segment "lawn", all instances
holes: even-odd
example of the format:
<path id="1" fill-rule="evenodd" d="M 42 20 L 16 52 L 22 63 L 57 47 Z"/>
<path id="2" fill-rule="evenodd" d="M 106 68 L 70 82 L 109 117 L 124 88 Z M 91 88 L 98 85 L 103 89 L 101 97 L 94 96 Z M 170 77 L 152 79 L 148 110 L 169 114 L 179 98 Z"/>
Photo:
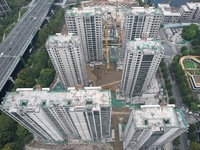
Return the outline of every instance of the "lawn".
<path id="1" fill-rule="evenodd" d="M 184 65 L 186 69 L 189 68 L 197 68 L 195 63 L 193 62 L 188 60 L 184 60 Z"/>

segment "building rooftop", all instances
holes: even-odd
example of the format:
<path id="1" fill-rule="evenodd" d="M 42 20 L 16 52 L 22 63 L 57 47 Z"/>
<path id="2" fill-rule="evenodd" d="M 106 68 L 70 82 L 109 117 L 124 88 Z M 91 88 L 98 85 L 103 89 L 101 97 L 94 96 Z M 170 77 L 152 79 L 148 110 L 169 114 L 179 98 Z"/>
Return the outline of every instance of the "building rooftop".
<path id="1" fill-rule="evenodd" d="M 185 120 L 181 110 L 176 110 L 174 109 L 175 105 L 159 106 L 161 105 L 142 105 L 140 109 L 137 109 L 137 108 L 133 110 L 133 114 L 135 126 L 137 128 L 152 128 L 153 131 L 160 131 L 165 130 L 165 128 L 183 127 L 187 127 L 187 124 Z"/>
<path id="2" fill-rule="evenodd" d="M 158 4 L 158 6 L 162 11 L 164 16 L 181 16 L 180 11 L 179 13 L 176 9 L 172 9 L 169 4 Z"/>
<path id="3" fill-rule="evenodd" d="M 81 14 L 81 15 L 86 13 L 91 14 L 102 14 L 104 18 L 106 18 L 108 20 L 113 19 L 111 20 L 116 20 L 120 21 L 124 19 L 124 12 L 127 8 L 126 6 L 119 4 L 118 8 L 116 4 L 117 3 L 83 3 L 83 5 L 82 9 L 73 8 L 72 10 L 67 10 L 67 14 L 75 14 L 77 15 L 78 13 Z"/>
<path id="4" fill-rule="evenodd" d="M 189 7 L 188 9 L 187 5 L 181 5 L 181 7 L 182 7 L 184 11 L 189 12 L 190 12 Z"/>
<path id="5" fill-rule="evenodd" d="M 142 51 L 145 54 L 152 54 L 157 51 L 163 52 L 164 54 L 164 48 L 160 42 L 160 41 L 152 39 L 152 38 L 143 39 L 139 38 L 136 38 L 135 40 L 127 42 L 127 50 L 129 50 L 133 53 L 137 53 Z"/>
<path id="6" fill-rule="evenodd" d="M 73 17 L 77 16 L 81 16 L 96 15 L 102 15 L 102 10 L 100 8 L 90 7 L 83 7 L 80 9 L 76 8 L 68 9 L 66 11 L 66 16 L 73 16 Z"/>
<path id="7" fill-rule="evenodd" d="M 200 7 L 200 2 L 190 2 L 185 4 L 187 5 L 189 9 L 198 9 L 196 8 Z"/>
<path id="8" fill-rule="evenodd" d="M 153 15 L 157 14 L 162 15 L 162 13 L 160 9 L 159 8 L 151 7 L 132 7 L 131 9 L 127 9 L 126 13 L 139 14 L 149 14 L 147 15 L 151 14 Z"/>
<path id="9" fill-rule="evenodd" d="M 79 43 L 80 41 L 78 36 L 72 33 L 68 33 L 68 35 L 61 35 L 61 33 L 57 33 L 56 35 L 52 35 L 48 37 L 46 44 L 46 46 L 53 46 L 53 45 L 57 47 L 67 47 L 70 43 L 71 41 L 75 41 Z"/>
<path id="10" fill-rule="evenodd" d="M 192 75 L 192 78 L 196 87 L 200 87 L 200 76 L 198 75 Z"/>
<path id="11" fill-rule="evenodd" d="M 67 90 L 59 91 L 51 91 L 50 92 L 48 88 L 42 88 L 42 90 L 35 90 L 31 88 L 20 88 L 15 92 L 11 92 L 7 93 L 2 103 L 2 107 L 4 108 L 8 108 L 13 110 L 24 107 L 27 110 L 39 111 L 40 107 L 40 106 L 45 107 L 58 106 L 62 106 L 69 107 L 70 111 L 73 111 L 77 109 L 84 109 L 90 107 L 94 110 L 99 110 L 101 105 L 102 106 L 111 106 L 111 95 L 110 91 L 106 90 L 101 90 L 101 87 L 90 87 L 80 88 L 78 89 L 74 87 L 72 87 Z"/>

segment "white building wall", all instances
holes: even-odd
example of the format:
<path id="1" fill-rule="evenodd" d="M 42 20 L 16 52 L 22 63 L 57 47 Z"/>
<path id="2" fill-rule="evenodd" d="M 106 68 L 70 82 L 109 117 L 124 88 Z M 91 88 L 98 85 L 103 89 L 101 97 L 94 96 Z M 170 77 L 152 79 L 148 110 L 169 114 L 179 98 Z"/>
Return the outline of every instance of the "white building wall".
<path id="1" fill-rule="evenodd" d="M 63 88 L 67 89 L 67 87 L 74 87 L 79 84 L 81 84 L 85 86 L 88 86 L 88 80 L 86 72 L 86 68 L 84 60 L 83 52 L 82 51 L 80 39 L 76 36 L 71 33 L 67 36 L 62 35 L 50 36 L 46 43 L 46 47 L 53 64 L 56 71 L 56 72 L 61 80 L 61 82 L 63 86 Z"/>
<path id="2" fill-rule="evenodd" d="M 142 91 L 143 93 L 151 82 L 152 79 L 155 75 L 161 61 L 164 54 L 164 51 L 163 53 L 161 52 L 157 53 L 157 51 L 154 55 L 150 68 L 149 68 L 147 76 L 142 89 Z"/>
<path id="3" fill-rule="evenodd" d="M 68 28 L 68 32 L 71 33 L 76 33 L 80 36 L 82 48 L 85 60 L 85 62 L 98 62 L 103 60 L 103 26 L 102 28 L 103 23 L 102 14 L 92 14 L 88 12 L 88 15 L 82 14 L 81 13 L 79 14 L 77 13 L 73 16 L 67 12 L 65 16 L 66 23 Z M 94 22 L 90 20 L 92 19 L 90 18 L 94 18 Z M 75 23 L 74 27 L 71 26 Z M 95 44 L 95 48 L 94 46 Z"/>
<path id="4" fill-rule="evenodd" d="M 163 15 L 161 14 L 145 14 L 145 13 L 142 15 L 143 14 L 125 13 L 124 30 L 123 42 L 122 47 L 122 51 L 120 54 L 121 61 L 125 60 L 124 59 L 125 54 L 126 50 L 126 44 L 129 40 L 133 40 L 136 38 L 142 38 L 142 36 L 146 36 L 148 38 L 156 38 L 159 28 L 160 30 L 161 21 L 162 23 Z M 141 18 L 140 19 L 135 21 L 135 17 Z M 134 26 L 135 23 L 137 23 L 138 24 Z M 133 7 L 132 9 L 134 9 Z"/>
<path id="5" fill-rule="evenodd" d="M 92 140 L 90 135 L 89 130 L 87 126 L 87 124 L 83 113 L 85 112 L 82 111 L 71 111 L 69 112 L 71 117 L 78 132 L 81 137 L 82 140 L 85 141 L 90 141 Z"/>
<path id="6" fill-rule="evenodd" d="M 76 22 L 77 32 L 80 37 L 82 47 L 82 51 L 84 55 L 85 61 L 85 62 L 89 62 L 90 60 L 88 53 L 89 53 L 87 46 L 86 37 L 87 39 L 86 34 L 84 29 L 85 29 L 84 19 L 83 16 L 77 16 L 75 19 Z"/>
<path id="7" fill-rule="evenodd" d="M 63 139 L 61 134 L 59 133 L 58 132 L 55 127 L 54 125 L 49 119 L 43 111 L 41 108 L 39 113 L 27 113 L 28 116 L 33 120 L 44 130 L 56 141 L 62 141 L 65 139 Z"/>
<path id="8" fill-rule="evenodd" d="M 186 131 L 186 128 L 171 128 L 171 129 L 161 136 L 157 141 L 153 143 L 151 147 L 161 147 L 162 145 L 166 145 L 168 143 L 172 141 Z"/>
<path id="9" fill-rule="evenodd" d="M 52 108 L 48 108 L 51 113 L 54 117 L 65 132 L 65 134 L 72 135 L 76 135 L 78 134 L 68 114 L 64 108 L 60 107 L 50 107 Z"/>
<path id="10" fill-rule="evenodd" d="M 153 133 L 151 129 L 144 129 L 142 133 L 138 138 L 138 142 L 135 144 L 136 146 L 135 150 L 139 149 L 149 138 Z"/>
<path id="11" fill-rule="evenodd" d="M 122 74 L 122 78 L 120 86 L 120 90 L 122 95 L 128 97 L 140 96 L 141 93 L 146 90 L 152 79 L 155 75 L 156 72 L 158 68 L 164 53 L 160 43 L 160 46 L 158 43 L 157 46 L 154 48 L 157 50 L 153 50 L 152 46 L 151 48 L 148 48 L 147 52 L 144 50 L 143 52 L 143 48 L 142 46 L 141 50 L 134 49 L 134 45 L 133 47 L 129 46 L 131 45 L 131 42 L 136 44 L 138 42 L 136 41 L 130 41 L 127 45 L 125 57 L 123 73 Z M 147 71 L 147 73 L 144 82 L 143 80 L 141 81 L 142 87 L 137 90 L 134 89 L 138 88 L 137 81 L 140 81 L 137 79 L 141 79 L 141 75 L 140 71 L 145 71 L 143 70 Z M 143 59 L 144 56 L 148 56 L 149 55 L 153 55 L 153 56 L 152 60 L 145 61 L 146 65 L 150 66 L 149 67 L 149 68 L 142 66 L 144 67 L 141 66 Z M 142 41 L 146 41 L 141 39 L 140 39 Z M 148 43 L 148 41 L 144 43 Z M 139 89 L 140 89 L 142 90 L 139 91 Z"/>
<path id="12" fill-rule="evenodd" d="M 192 19 L 192 11 L 189 10 L 187 11 L 183 8 L 188 6 L 186 5 L 181 5 L 180 9 L 181 19 L 180 17 L 180 22 L 190 22 Z"/>

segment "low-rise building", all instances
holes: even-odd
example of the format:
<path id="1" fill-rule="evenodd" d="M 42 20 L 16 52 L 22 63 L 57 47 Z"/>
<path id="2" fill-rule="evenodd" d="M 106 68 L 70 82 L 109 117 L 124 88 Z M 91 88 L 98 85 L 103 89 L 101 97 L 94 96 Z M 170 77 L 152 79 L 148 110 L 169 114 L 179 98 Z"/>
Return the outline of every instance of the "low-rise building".
<path id="1" fill-rule="evenodd" d="M 181 19 L 180 17 L 180 22 L 192 22 L 190 21 L 199 22 L 200 20 L 200 2 L 189 2 L 191 3 L 186 3 L 186 5 L 181 5 L 180 9 Z"/>
<path id="2" fill-rule="evenodd" d="M 162 24 L 174 23 L 178 23 L 180 19 L 181 15 L 179 11 L 179 10 L 171 8 L 169 4 L 158 4 L 158 6 L 161 10 L 163 13 L 163 17 Z"/>

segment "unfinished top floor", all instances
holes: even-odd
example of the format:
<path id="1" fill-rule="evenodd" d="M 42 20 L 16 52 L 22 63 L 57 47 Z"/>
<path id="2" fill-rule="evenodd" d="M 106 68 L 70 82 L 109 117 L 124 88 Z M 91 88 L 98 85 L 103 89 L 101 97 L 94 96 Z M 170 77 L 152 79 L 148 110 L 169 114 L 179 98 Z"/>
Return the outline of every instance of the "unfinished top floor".
<path id="1" fill-rule="evenodd" d="M 7 109 L 11 109 L 24 108 L 32 110 L 37 111 L 42 107 L 65 107 L 70 108 L 71 112 L 80 109 L 85 109 L 89 107 L 93 110 L 100 110 L 101 106 L 111 107 L 111 92 L 107 90 L 101 90 L 101 87 L 86 87 L 78 86 L 76 87 L 71 87 L 66 90 L 58 91 L 51 91 L 47 88 L 43 88 L 39 90 L 36 90 L 32 88 L 19 88 L 14 92 L 8 92 L 4 98 L 4 100 L 2 103 L 2 108 Z"/>
<path id="2" fill-rule="evenodd" d="M 187 126 L 187 124 L 184 118 L 184 116 L 181 110 L 175 109 L 175 105 L 167 105 L 163 106 L 157 105 L 142 105 L 141 108 L 133 110 L 133 116 L 135 127 L 140 129 L 151 128 L 153 132 L 154 131 L 158 131 L 165 130 L 165 128 L 186 128 Z"/>
<path id="3" fill-rule="evenodd" d="M 126 46 L 127 50 L 128 50 L 132 53 L 136 53 L 141 52 L 144 54 L 152 54 L 156 51 L 162 53 L 164 53 L 164 48 L 160 42 L 160 41 L 152 39 L 153 38 L 145 38 L 143 39 L 139 38 L 134 39 L 136 40 L 128 41 L 126 45 L 128 46 Z"/>

